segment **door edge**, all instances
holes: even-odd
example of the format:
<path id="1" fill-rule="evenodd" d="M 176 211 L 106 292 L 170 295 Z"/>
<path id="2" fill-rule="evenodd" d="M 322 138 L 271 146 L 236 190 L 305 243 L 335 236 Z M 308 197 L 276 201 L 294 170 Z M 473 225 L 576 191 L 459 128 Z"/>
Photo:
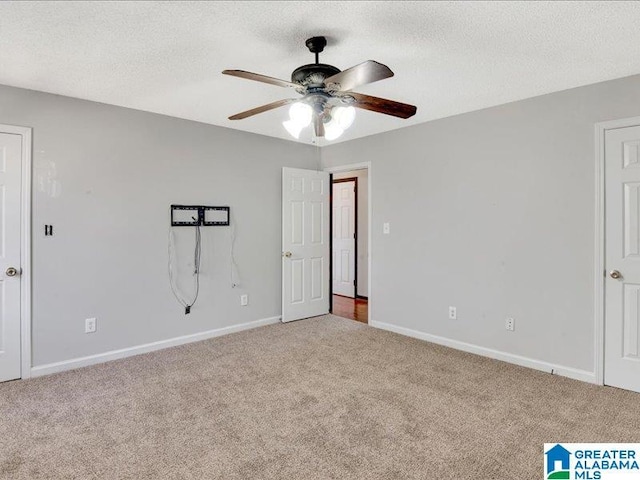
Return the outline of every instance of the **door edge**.
<path id="1" fill-rule="evenodd" d="M 20 258 L 21 264 L 20 289 L 20 379 L 30 379 L 32 366 L 31 355 L 31 340 L 32 336 L 31 327 L 31 239 L 32 199 L 31 195 L 32 175 L 32 128 L 23 126 L 0 124 L 0 132 L 19 135 L 22 137 L 21 176 L 21 198 L 20 202 L 21 208 L 20 217 L 21 221 L 20 242 L 21 247 Z"/>
<path id="2" fill-rule="evenodd" d="M 605 250 L 606 246 L 605 237 L 605 177 L 604 173 L 605 163 L 605 138 L 607 131 L 627 127 L 640 126 L 640 117 L 626 118 L 596 123 L 594 128 L 595 134 L 595 199 L 594 240 L 595 246 L 593 267 L 594 271 L 594 369 L 595 384 L 605 385 L 605 297 Z"/>

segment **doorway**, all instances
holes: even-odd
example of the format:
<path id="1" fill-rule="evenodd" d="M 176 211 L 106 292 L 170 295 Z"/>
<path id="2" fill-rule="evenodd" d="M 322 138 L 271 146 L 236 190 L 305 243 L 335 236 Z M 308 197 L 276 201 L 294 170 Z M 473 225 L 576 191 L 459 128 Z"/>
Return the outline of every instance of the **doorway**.
<path id="1" fill-rule="evenodd" d="M 369 315 L 369 168 L 358 168 L 336 172 L 332 175 L 332 219 L 331 223 L 332 297 L 332 313 L 339 316 L 368 324 Z"/>

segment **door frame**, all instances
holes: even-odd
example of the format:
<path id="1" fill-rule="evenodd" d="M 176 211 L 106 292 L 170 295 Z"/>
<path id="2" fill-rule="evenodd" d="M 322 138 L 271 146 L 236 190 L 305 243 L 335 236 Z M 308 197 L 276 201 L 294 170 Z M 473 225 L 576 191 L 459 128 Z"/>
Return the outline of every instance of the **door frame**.
<path id="1" fill-rule="evenodd" d="M 21 352 L 21 379 L 27 379 L 31 377 L 31 218 L 32 214 L 31 205 L 32 163 L 32 129 L 28 127 L 0 124 L 0 132 L 22 136 L 21 185 L 21 274 L 20 278 L 21 286 L 20 310 L 21 334 L 20 344 Z"/>
<path id="2" fill-rule="evenodd" d="M 333 194 L 333 185 L 336 183 L 341 183 L 354 182 L 354 220 L 355 224 L 354 228 L 355 232 L 354 243 L 354 300 L 358 298 L 358 292 L 357 294 L 358 284 L 357 278 L 358 268 L 358 240 L 359 236 L 358 221 L 358 177 L 353 177 L 338 179 L 334 179 L 332 173 L 331 175 L 330 182 L 332 193 Z M 330 204 L 331 212 L 333 212 L 333 195 L 331 195 L 330 198 Z M 331 259 L 333 259 L 333 241 L 331 241 Z M 331 234 L 333 234 L 333 219 L 331 219 Z M 331 289 L 331 293 L 333 296 L 333 292 Z"/>
<path id="3" fill-rule="evenodd" d="M 604 332 L 605 328 L 605 279 L 606 275 L 605 266 L 605 250 L 606 246 L 605 235 L 605 146 L 606 131 L 627 127 L 640 126 L 640 116 L 595 123 L 595 130 L 595 240 L 594 273 L 595 282 L 594 311 L 595 320 L 594 341 L 594 366 L 595 384 L 604 385 L 604 376 L 605 360 L 604 356 L 605 344 Z"/>
<path id="4" fill-rule="evenodd" d="M 368 315 L 368 322 L 370 325 L 373 318 L 371 305 L 372 291 L 372 195 L 372 168 L 371 161 L 328 167 L 323 170 L 331 174 L 330 181 L 333 182 L 333 174 L 354 170 L 358 170 L 367 169 L 368 174 L 367 179 L 367 186 L 368 204 L 367 208 L 368 222 L 368 230 L 367 234 L 368 240 L 368 256 L 367 260 L 368 270 Z M 332 284 L 332 277 L 330 274 L 329 284 L 331 300 L 333 295 Z M 332 218 L 329 227 L 329 237 L 332 241 Z M 331 302 L 331 307 L 334 307 Z M 333 248 L 331 244 L 331 249 Z"/>

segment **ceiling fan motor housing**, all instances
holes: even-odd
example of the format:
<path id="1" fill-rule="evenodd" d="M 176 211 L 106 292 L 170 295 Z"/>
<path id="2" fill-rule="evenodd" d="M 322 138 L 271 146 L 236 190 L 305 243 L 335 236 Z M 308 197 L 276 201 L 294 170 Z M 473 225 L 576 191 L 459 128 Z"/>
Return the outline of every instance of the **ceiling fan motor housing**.
<path id="1" fill-rule="evenodd" d="M 314 87 L 318 88 L 323 86 L 325 79 L 340 72 L 339 69 L 331 65 L 319 63 L 319 53 L 322 52 L 327 44 L 327 39 L 323 36 L 318 36 L 307 39 L 305 43 L 310 52 L 315 54 L 315 63 L 301 66 L 297 68 L 292 72 L 291 79 L 292 82 L 306 87 Z"/>
<path id="2" fill-rule="evenodd" d="M 318 87 L 323 84 L 325 79 L 330 77 L 340 72 L 339 68 L 326 64 L 307 64 L 309 65 L 304 65 L 297 68 L 292 72 L 291 79 L 292 82 L 300 85 L 313 87 L 314 86 Z"/>

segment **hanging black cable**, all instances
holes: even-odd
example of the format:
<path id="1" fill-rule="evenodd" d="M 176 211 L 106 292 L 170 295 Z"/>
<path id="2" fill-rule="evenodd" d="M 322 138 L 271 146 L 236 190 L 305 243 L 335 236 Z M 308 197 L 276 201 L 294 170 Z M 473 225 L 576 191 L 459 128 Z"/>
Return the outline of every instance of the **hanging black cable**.
<path id="1" fill-rule="evenodd" d="M 202 239 L 201 226 L 230 226 L 231 213 L 229 206 L 178 205 L 172 204 L 171 209 L 171 227 L 169 231 L 168 252 L 168 269 L 170 286 L 173 294 L 178 301 L 185 309 L 185 314 L 189 314 L 191 309 L 195 304 L 199 295 L 202 246 Z M 193 274 L 194 278 L 194 295 L 192 301 L 187 301 L 184 296 L 180 293 L 174 277 L 173 267 L 174 251 L 174 236 L 173 227 L 195 227 L 195 244 L 193 260 L 194 264 Z M 237 267 L 234 256 L 235 231 L 232 231 L 230 253 L 232 267 L 231 276 L 232 287 L 239 286 L 239 277 L 237 271 Z M 197 216 L 192 216 L 190 221 L 183 211 L 197 212 Z M 211 213 L 211 218 L 207 218 L 207 213 Z"/>
<path id="2" fill-rule="evenodd" d="M 197 225 L 196 228 L 195 242 L 194 257 L 194 274 L 196 278 L 196 288 L 194 298 L 191 304 L 185 305 L 185 314 L 189 313 L 192 306 L 196 303 L 199 293 L 199 278 L 200 272 L 201 250 L 201 232 L 200 225 Z"/>
<path id="3" fill-rule="evenodd" d="M 199 281 L 201 258 L 201 234 L 200 225 L 195 225 L 195 236 L 194 259 L 194 269 L 193 274 L 195 278 L 195 293 L 192 301 L 187 303 L 177 291 L 173 279 L 172 256 L 173 243 L 171 230 L 169 236 L 169 277 L 171 289 L 175 297 L 178 301 L 185 309 L 185 314 L 189 314 L 191 309 L 198 299 L 200 282 Z M 192 217 L 196 221 L 198 220 Z"/>

